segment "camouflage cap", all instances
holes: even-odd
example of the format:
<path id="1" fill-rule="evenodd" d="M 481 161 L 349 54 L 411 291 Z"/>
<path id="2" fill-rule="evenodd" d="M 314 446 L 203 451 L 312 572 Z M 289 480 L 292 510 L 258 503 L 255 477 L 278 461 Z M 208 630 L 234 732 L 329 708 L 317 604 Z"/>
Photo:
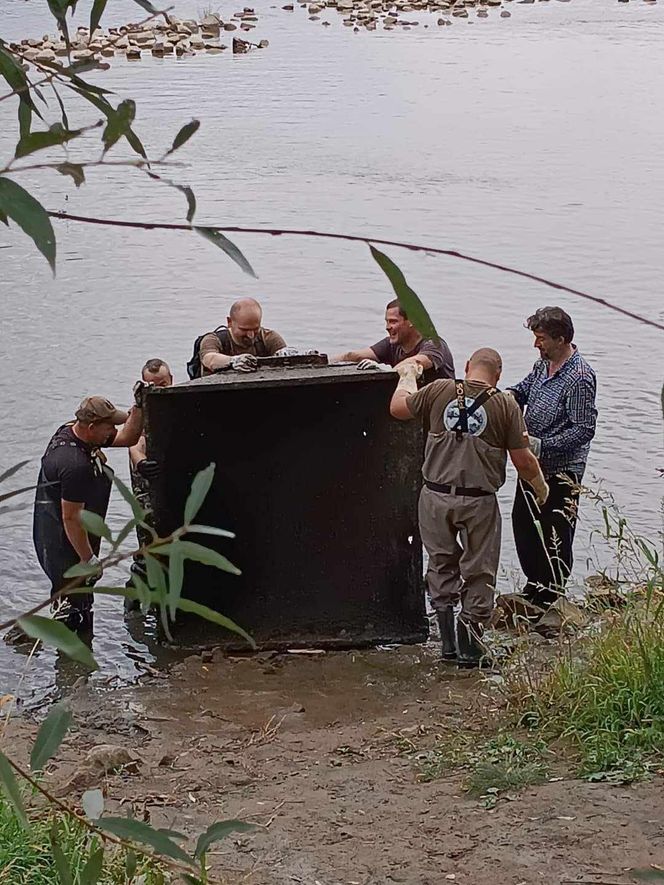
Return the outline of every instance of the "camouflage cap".
<path id="1" fill-rule="evenodd" d="M 102 421 L 107 421 L 115 425 L 120 425 L 125 423 L 129 414 L 118 409 L 106 398 L 99 396 L 92 396 L 84 398 L 75 413 L 76 420 L 86 423 L 92 423 Z"/>

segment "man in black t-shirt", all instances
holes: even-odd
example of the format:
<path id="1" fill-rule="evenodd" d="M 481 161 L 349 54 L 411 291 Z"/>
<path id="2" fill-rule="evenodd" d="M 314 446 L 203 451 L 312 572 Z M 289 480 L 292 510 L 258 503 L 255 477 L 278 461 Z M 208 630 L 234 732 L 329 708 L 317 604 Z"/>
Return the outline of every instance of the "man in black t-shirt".
<path id="1" fill-rule="evenodd" d="M 135 389 L 136 406 L 127 414 L 102 397 L 94 396 L 84 399 L 75 413 L 76 420 L 59 428 L 52 437 L 42 458 L 34 509 L 33 540 L 40 564 L 51 581 L 51 595 L 57 594 L 68 582 L 64 576 L 68 569 L 81 561 L 97 566 L 101 539 L 88 534 L 81 522 L 80 515 L 83 508 L 105 519 L 110 496 L 112 471 L 105 467 L 106 459 L 100 448 L 107 446 L 122 447 L 135 445 L 143 429 L 142 404 L 142 386 Z M 67 598 L 58 615 L 72 629 L 90 628 L 92 623 L 92 594 L 76 594 Z M 116 425 L 124 425 L 119 431 Z"/>
<path id="2" fill-rule="evenodd" d="M 387 304 L 385 315 L 386 330 L 389 335 L 370 347 L 344 353 L 330 358 L 330 362 L 355 362 L 358 369 L 377 369 L 381 363 L 393 367 L 405 361 L 409 361 L 422 366 L 424 382 L 428 383 L 436 379 L 453 379 L 455 374 L 452 354 L 446 342 L 442 338 L 437 342 L 432 339 L 425 339 L 417 330 L 396 299 Z"/>

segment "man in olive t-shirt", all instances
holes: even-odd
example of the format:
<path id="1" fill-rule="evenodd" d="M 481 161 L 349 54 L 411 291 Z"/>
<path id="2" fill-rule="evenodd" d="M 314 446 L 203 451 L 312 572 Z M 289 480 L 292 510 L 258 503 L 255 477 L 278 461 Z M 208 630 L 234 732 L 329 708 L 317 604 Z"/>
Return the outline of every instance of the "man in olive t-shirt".
<path id="1" fill-rule="evenodd" d="M 256 357 L 272 356 L 287 345 L 279 333 L 262 327 L 262 308 L 254 298 L 244 298 L 237 301 L 231 306 L 226 326 L 202 336 L 199 347 L 199 356 L 202 375 L 208 375 L 220 370 L 229 368 L 242 372 L 251 372 L 257 369 Z"/>
<path id="2" fill-rule="evenodd" d="M 429 555 L 427 580 L 431 602 L 440 623 L 443 658 L 457 661 L 460 667 L 480 666 L 486 653 L 479 639 L 491 616 L 501 543 L 501 519 L 496 493 L 505 482 L 506 458 L 508 453 L 521 478 L 531 484 L 536 498 L 543 503 L 548 493 L 538 462 L 530 450 L 528 435 L 523 417 L 514 399 L 496 388 L 502 369 L 501 357 L 494 349 L 483 348 L 474 353 L 467 362 L 465 380 L 438 380 L 417 391 L 417 367 L 406 364 L 396 368 L 401 378 L 391 401 L 390 413 L 401 421 L 420 417 L 429 428 L 422 471 L 424 481 L 419 504 L 419 525 L 422 541 Z M 455 631 L 454 607 L 460 600 L 461 608 Z"/>

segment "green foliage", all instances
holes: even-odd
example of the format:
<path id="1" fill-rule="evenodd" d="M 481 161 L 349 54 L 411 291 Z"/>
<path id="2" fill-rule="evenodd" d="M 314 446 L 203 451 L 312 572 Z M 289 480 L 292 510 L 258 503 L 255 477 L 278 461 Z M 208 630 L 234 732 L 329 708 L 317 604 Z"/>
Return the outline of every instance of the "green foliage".
<path id="1" fill-rule="evenodd" d="M 91 651 L 76 634 L 71 631 L 61 622 L 37 615 L 19 617 L 17 624 L 23 632 L 32 638 L 41 640 L 45 645 L 49 645 L 64 652 L 67 656 L 93 670 L 98 668 Z"/>
<path id="2" fill-rule="evenodd" d="M 55 271 L 56 247 L 54 231 L 49 217 L 42 205 L 29 193 L 19 185 L 5 176 L 0 176 L 0 211 L 19 226 L 33 241 L 38 250 L 44 255 L 53 271 Z"/>
<path id="3" fill-rule="evenodd" d="M 621 612 L 613 612 L 600 628 L 586 637 L 573 654 L 561 655 L 537 681 L 529 680 L 528 691 L 519 691 L 523 683 L 512 686 L 512 704 L 523 722 L 549 740 L 562 738 L 576 751 L 580 762 L 580 774 L 588 779 L 628 782 L 644 778 L 664 757 L 664 599 L 660 580 L 659 587 L 650 586 L 643 595 L 635 595 Z"/>
<path id="4" fill-rule="evenodd" d="M 174 152 L 184 145 L 197 131 L 200 127 L 200 121 L 194 119 L 189 123 L 184 125 L 179 131 L 175 137 L 172 146 L 169 150 L 166 155 L 167 156 Z"/>
<path id="5" fill-rule="evenodd" d="M 217 842 L 222 840 L 233 832 L 248 832 L 256 829 L 255 825 L 239 820 L 228 820 L 215 823 L 209 827 L 205 832 L 201 834 L 197 842 L 194 854 L 195 858 L 199 859 L 204 858 L 210 847 Z"/>
<path id="6" fill-rule="evenodd" d="M 10 802 L 14 813 L 21 826 L 25 829 L 28 829 L 28 822 L 20 789 L 13 770 L 6 756 L 0 751 L 0 782 L 5 794 Z"/>
<path id="7" fill-rule="evenodd" d="M 228 239 L 225 235 L 215 228 L 211 227 L 194 226 L 193 230 L 200 235 L 224 251 L 244 272 L 257 279 L 257 276 L 251 265 L 239 248 Z"/>
<path id="8" fill-rule="evenodd" d="M 29 830 L 23 829 L 8 803 L 0 795 L 0 881 L 20 885 L 56 885 L 59 881 L 55 857 L 52 849 L 51 838 L 55 840 L 76 885 L 128 885 L 124 867 L 129 853 L 111 844 L 104 851 L 98 836 L 93 835 L 75 818 L 52 812 L 40 812 L 31 819 Z M 143 857 L 138 861 L 132 851 L 134 862 L 134 876 L 145 876 L 144 885 L 164 885 L 163 867 L 156 861 Z"/>
<path id="9" fill-rule="evenodd" d="M 114 817 L 102 817 L 95 822 L 98 827 L 107 832 L 122 839 L 149 846 L 155 849 L 158 854 L 188 864 L 192 864 L 192 858 L 162 831 L 156 830 L 145 822 L 128 818 Z"/>
<path id="10" fill-rule="evenodd" d="M 424 338 L 431 338 L 436 341 L 440 341 L 440 337 L 426 308 L 415 292 L 411 289 L 399 267 L 386 255 L 370 245 L 371 255 L 381 268 L 389 280 L 402 308 L 407 314 L 409 319 Z"/>
<path id="11" fill-rule="evenodd" d="M 526 786 L 544 782 L 548 775 L 549 767 L 547 747 L 545 741 L 526 741 L 505 731 L 488 740 L 478 740 L 476 735 L 469 734 L 464 737 L 457 735 L 437 742 L 433 749 L 427 753 L 416 755 L 419 782 L 429 782 L 449 774 L 456 769 L 463 768 L 469 772 L 466 781 L 466 788 L 470 796 L 487 798 L 490 805 L 499 793 L 516 791 Z"/>
<path id="12" fill-rule="evenodd" d="M 197 474 L 192 483 L 189 495 L 185 504 L 184 515 L 184 522 L 186 526 L 190 525 L 198 513 L 210 489 L 213 479 L 216 465 L 212 462 L 209 466 Z"/>
<path id="13" fill-rule="evenodd" d="M 30 766 L 33 771 L 41 771 L 49 760 L 57 751 L 72 722 L 72 715 L 61 703 L 52 707 L 40 728 L 32 748 L 30 759 Z"/>

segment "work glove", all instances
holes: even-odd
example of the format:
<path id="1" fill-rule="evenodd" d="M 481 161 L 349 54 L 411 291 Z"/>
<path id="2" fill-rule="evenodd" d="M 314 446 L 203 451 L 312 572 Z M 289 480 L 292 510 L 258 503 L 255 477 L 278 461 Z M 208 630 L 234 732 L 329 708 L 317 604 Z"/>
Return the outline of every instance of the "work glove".
<path id="1" fill-rule="evenodd" d="M 529 435 L 529 446 L 532 453 L 539 459 L 541 455 L 542 449 L 542 442 L 541 438 L 536 437 Z"/>
<path id="2" fill-rule="evenodd" d="M 417 379 L 423 374 L 423 368 L 420 363 L 413 361 L 404 361 L 396 366 L 395 369 L 399 376 L 399 380 L 396 388 L 404 390 L 411 394 L 417 392 Z"/>
<path id="3" fill-rule="evenodd" d="M 381 371 L 392 371 L 392 367 L 386 364 L 377 362 L 376 360 L 370 359 L 364 359 L 357 363 L 357 369 L 362 371 L 366 370 Z"/>
<path id="4" fill-rule="evenodd" d="M 140 409 L 143 408 L 145 395 L 148 388 L 155 385 L 139 380 L 134 385 L 132 390 L 134 399 L 135 406 Z"/>
<path id="5" fill-rule="evenodd" d="M 549 487 L 540 469 L 535 479 L 529 481 L 535 495 L 535 500 L 540 508 L 544 506 L 549 496 Z"/>
<path id="6" fill-rule="evenodd" d="M 274 353 L 274 357 L 290 357 L 300 355 L 303 353 L 296 348 L 288 346 L 285 346 Z"/>
<path id="7" fill-rule="evenodd" d="M 232 357 L 229 365 L 232 370 L 243 373 L 247 373 L 256 371 L 258 367 L 257 359 L 254 355 L 246 353 L 248 354 L 242 354 Z"/>
<path id="8" fill-rule="evenodd" d="M 161 468 L 159 462 L 149 459 L 143 459 L 137 463 L 135 468 L 137 473 L 142 477 L 148 481 L 156 479 L 161 474 Z"/>
<path id="9" fill-rule="evenodd" d="M 92 566 L 97 566 L 97 571 L 85 577 L 84 586 L 91 587 L 95 585 L 97 581 L 101 578 L 103 570 L 102 564 L 96 555 L 93 554 L 87 562 L 86 564 Z"/>

